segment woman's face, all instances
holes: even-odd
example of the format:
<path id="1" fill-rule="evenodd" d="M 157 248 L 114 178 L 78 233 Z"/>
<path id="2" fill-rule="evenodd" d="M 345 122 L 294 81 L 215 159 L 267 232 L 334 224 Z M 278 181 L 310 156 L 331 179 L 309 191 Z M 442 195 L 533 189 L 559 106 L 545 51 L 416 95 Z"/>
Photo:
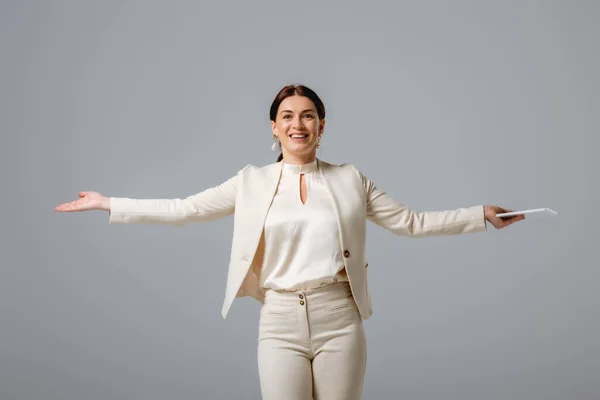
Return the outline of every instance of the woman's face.
<path id="1" fill-rule="evenodd" d="M 284 157 L 293 158 L 299 157 L 306 158 L 311 158 L 315 156 L 317 145 L 325 124 L 325 120 L 320 120 L 315 105 L 309 98 L 302 96 L 295 95 L 286 98 L 281 103 L 278 109 L 275 122 L 272 121 L 272 129 L 273 133 L 280 141 Z"/>

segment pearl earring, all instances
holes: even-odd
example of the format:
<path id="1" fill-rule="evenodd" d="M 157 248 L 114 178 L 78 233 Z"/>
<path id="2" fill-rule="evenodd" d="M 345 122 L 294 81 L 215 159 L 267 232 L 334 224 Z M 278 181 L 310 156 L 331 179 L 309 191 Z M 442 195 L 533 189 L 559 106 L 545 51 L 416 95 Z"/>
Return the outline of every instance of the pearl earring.
<path id="1" fill-rule="evenodd" d="M 275 151 L 277 146 L 277 136 L 274 136 L 274 141 L 272 145 L 272 150 Z"/>

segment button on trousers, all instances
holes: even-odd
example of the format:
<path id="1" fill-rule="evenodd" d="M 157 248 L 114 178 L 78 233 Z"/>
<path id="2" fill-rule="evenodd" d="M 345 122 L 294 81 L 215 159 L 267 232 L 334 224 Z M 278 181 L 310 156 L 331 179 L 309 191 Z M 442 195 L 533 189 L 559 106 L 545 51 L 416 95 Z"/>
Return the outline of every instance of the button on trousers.
<path id="1" fill-rule="evenodd" d="M 349 400 L 360 399 L 363 385 L 366 365 L 366 340 L 363 323 L 347 282 L 340 282 L 321 288 L 303 291 L 281 291 L 267 290 L 260 314 L 258 342 L 258 363 L 261 391 L 264 400 Z"/>

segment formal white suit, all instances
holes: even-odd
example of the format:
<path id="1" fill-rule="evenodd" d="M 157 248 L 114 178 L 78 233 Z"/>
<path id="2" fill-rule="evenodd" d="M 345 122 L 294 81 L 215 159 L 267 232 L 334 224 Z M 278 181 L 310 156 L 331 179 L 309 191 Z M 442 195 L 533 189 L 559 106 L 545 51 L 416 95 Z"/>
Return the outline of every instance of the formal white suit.
<path id="1" fill-rule="evenodd" d="M 282 161 L 261 167 L 248 165 L 236 175 L 219 185 L 183 199 L 135 199 L 111 197 L 109 223 L 161 223 L 181 226 L 196 222 L 205 222 L 234 214 L 234 228 L 225 297 L 221 314 L 225 319 L 235 297 L 251 296 L 262 302 L 264 298 L 264 292 L 251 268 L 260 250 L 259 243 L 268 211 L 277 189 L 282 169 Z M 389 196 L 380 189 L 352 164 L 334 165 L 317 159 L 319 168 L 332 200 L 339 224 L 340 245 L 345 261 L 345 267 L 352 294 L 362 318 L 367 320 L 372 313 L 368 282 L 368 264 L 366 254 L 366 220 L 370 221 L 396 234 L 413 237 L 453 235 L 487 230 L 482 205 L 452 210 L 427 212 L 415 212 Z"/>

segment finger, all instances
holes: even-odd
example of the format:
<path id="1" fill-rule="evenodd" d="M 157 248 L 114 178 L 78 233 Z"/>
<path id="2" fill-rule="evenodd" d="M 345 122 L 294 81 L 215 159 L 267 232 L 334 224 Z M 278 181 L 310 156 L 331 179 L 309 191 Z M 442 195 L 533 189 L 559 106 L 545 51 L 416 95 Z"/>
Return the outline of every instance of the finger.
<path id="1" fill-rule="evenodd" d="M 514 211 L 510 209 L 499 208 L 499 210 L 498 214 L 503 213 L 509 213 Z M 505 216 L 503 217 L 499 217 L 504 221 L 509 221 L 515 217 L 516 216 Z"/>
<path id="2" fill-rule="evenodd" d="M 517 215 L 504 217 L 500 217 L 501 219 L 504 223 L 508 222 L 510 224 L 525 219 L 525 215 L 524 214 L 521 214 Z M 513 212 L 511 211 L 506 211 L 509 212 Z"/>
<path id="3" fill-rule="evenodd" d="M 56 206 L 55 209 L 58 210 L 64 210 L 68 209 L 68 208 L 71 203 L 70 202 L 68 203 L 62 203 Z"/>
<path id="4" fill-rule="evenodd" d="M 65 203 L 59 206 L 59 211 L 66 211 L 68 212 L 73 211 L 77 211 L 79 208 L 80 203 L 77 201 L 72 201 L 74 202 Z"/>
<path id="5" fill-rule="evenodd" d="M 55 207 L 55 211 L 67 212 L 72 210 L 69 205 L 69 204 L 62 204 Z"/>
<path id="6" fill-rule="evenodd" d="M 508 221 L 507 222 L 505 226 L 508 226 L 514 224 L 516 222 L 520 221 L 524 219 L 524 216 L 522 215 L 517 215 L 519 216 L 515 216 Z"/>
<path id="7" fill-rule="evenodd" d="M 59 205 L 54 209 L 57 211 L 67 211 L 68 209 L 68 204 L 66 203 L 64 203 Z"/>
<path id="8" fill-rule="evenodd" d="M 83 191 L 79 191 L 81 192 L 78 192 L 79 197 L 83 197 L 87 196 L 88 192 Z"/>

